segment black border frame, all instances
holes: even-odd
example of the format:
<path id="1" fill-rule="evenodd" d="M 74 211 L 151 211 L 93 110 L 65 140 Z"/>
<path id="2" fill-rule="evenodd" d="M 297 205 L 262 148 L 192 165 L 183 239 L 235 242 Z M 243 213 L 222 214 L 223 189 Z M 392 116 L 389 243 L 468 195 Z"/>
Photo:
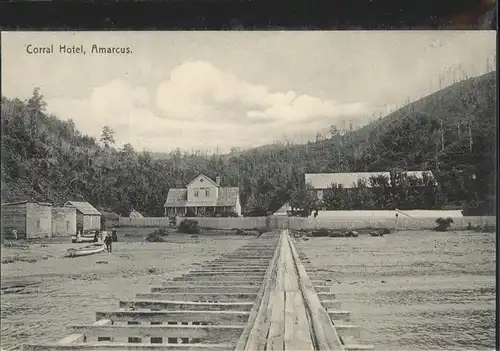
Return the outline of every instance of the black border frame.
<path id="1" fill-rule="evenodd" d="M 0 0 L 0 29 L 5 30 L 184 30 L 274 29 L 299 29 L 303 30 L 320 29 L 336 30 L 363 29 L 455 29 L 460 30 L 497 29 L 495 0 L 165 0 L 122 0 L 108 1 L 58 0 L 10 1 Z"/>
<path id="2" fill-rule="evenodd" d="M 404 29 L 423 30 L 498 30 L 497 20 L 498 6 L 496 0 L 287 0 L 148 0 L 117 0 L 113 1 L 83 0 L 36 0 L 32 1 L 14 0 L 8 1 L 0 0 L 0 30 L 6 31 L 17 30 L 43 31 L 50 30 L 229 30 L 241 29 L 258 30 L 294 29 L 299 30 L 399 30 Z M 496 350 L 500 349 L 500 315 L 499 311 L 500 299 L 498 292 L 500 286 L 498 277 L 500 241 L 497 217 L 497 243 Z M 498 100 L 497 101 L 497 150 L 500 150 L 499 137 Z M 497 155 L 497 214 L 499 209 L 498 202 L 498 152 Z M 500 90 L 497 83 L 497 98 Z"/>

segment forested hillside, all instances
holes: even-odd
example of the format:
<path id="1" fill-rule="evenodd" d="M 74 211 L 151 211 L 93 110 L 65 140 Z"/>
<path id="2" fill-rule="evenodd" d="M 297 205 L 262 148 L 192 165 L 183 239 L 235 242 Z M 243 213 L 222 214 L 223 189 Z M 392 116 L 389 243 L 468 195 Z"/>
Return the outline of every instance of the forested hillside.
<path id="1" fill-rule="evenodd" d="M 340 172 L 405 170 L 431 170 L 439 183 L 439 206 L 450 204 L 465 204 L 476 209 L 477 213 L 493 213 L 495 201 L 496 120 L 495 113 L 495 73 L 460 82 L 409 105 L 361 129 L 343 134 L 334 128 L 326 139 L 304 145 L 281 144 L 224 155 L 182 154 L 178 150 L 160 158 L 148 153 L 137 153 L 130 144 L 120 149 L 114 148 L 112 131 L 104 128 L 101 140 L 80 134 L 71 121 L 62 121 L 45 113 L 45 105 L 42 94 L 36 89 L 28 101 L 12 100 L 2 97 L 2 202 L 25 199 L 62 203 L 68 200 L 84 199 L 99 207 L 127 215 L 132 207 L 149 216 L 162 215 L 164 202 L 169 188 L 183 186 L 201 172 L 214 179 L 216 174 L 221 174 L 222 185 L 239 186 L 242 202 L 245 210 L 256 214 L 275 210 L 288 200 L 299 198 L 304 189 L 304 172 Z"/>

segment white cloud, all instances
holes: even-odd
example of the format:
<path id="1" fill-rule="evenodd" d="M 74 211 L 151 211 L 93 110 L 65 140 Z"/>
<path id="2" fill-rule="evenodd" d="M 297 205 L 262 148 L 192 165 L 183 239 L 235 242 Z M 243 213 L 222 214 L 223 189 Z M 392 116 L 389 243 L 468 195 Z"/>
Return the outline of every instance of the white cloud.
<path id="1" fill-rule="evenodd" d="M 135 130 L 133 124 L 131 124 L 131 119 L 140 119 L 139 115 L 145 115 L 149 116 L 152 112 L 145 108 L 150 102 L 150 97 L 146 88 L 142 87 L 133 88 L 128 82 L 118 79 L 112 81 L 107 84 L 92 89 L 89 97 L 82 99 L 53 98 L 48 100 L 48 111 L 55 114 L 62 119 L 73 119 L 78 129 L 85 133 L 99 138 L 103 125 L 108 125 L 115 130 L 117 140 L 125 140 Z"/>
<path id="2" fill-rule="evenodd" d="M 363 114 L 366 107 L 361 103 L 341 105 L 304 94 L 300 95 L 293 91 L 273 92 L 265 86 L 242 81 L 232 74 L 221 71 L 208 62 L 196 61 L 182 64 L 173 69 L 168 80 L 159 83 L 156 90 L 156 101 L 152 100 L 146 87 L 135 87 L 125 80 L 117 79 L 104 85 L 93 88 L 88 98 L 82 99 L 49 99 L 48 109 L 64 119 L 72 118 L 81 131 L 99 138 L 103 126 L 108 125 L 116 131 L 115 137 L 118 146 L 128 142 L 138 149 L 146 148 L 155 151 L 165 151 L 179 147 L 183 149 L 214 149 L 218 146 L 220 151 L 227 151 L 233 146 L 248 147 L 271 143 L 285 135 L 307 134 L 314 135 L 318 130 L 335 122 L 335 118 Z"/>
<path id="3" fill-rule="evenodd" d="M 300 121 L 318 118 L 331 119 L 341 115 L 357 115 L 365 113 L 365 107 L 361 103 L 346 105 L 340 105 L 330 101 L 324 101 L 316 97 L 305 95 L 298 95 L 295 91 L 279 92 L 271 92 L 266 86 L 254 84 L 237 79 L 234 75 L 224 72 L 207 62 L 199 61 L 190 61 L 176 67 L 171 73 L 170 79 L 161 83 L 158 88 L 156 99 L 157 105 L 164 113 L 167 118 L 190 120 L 228 119 L 235 123 L 244 123 L 247 118 L 251 121 L 255 119 L 263 120 Z M 234 111 L 238 111 L 241 118 L 234 118 Z"/>

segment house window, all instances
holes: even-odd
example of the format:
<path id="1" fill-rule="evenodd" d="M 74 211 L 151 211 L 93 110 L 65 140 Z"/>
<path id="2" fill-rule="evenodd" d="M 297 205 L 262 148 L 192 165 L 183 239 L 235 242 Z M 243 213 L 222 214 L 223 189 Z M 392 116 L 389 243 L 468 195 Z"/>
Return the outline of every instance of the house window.
<path id="1" fill-rule="evenodd" d="M 205 193 L 208 198 L 210 196 L 210 192 L 209 189 L 207 189 L 206 188 Z"/>
<path id="2" fill-rule="evenodd" d="M 199 191 L 198 190 L 194 190 L 194 196 L 197 197 L 199 196 Z"/>

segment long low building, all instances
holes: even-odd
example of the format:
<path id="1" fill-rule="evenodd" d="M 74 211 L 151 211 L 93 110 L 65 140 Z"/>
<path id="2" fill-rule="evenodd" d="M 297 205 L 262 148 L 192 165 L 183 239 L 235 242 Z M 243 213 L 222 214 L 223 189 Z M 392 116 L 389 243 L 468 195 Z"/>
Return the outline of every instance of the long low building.
<path id="1" fill-rule="evenodd" d="M 344 173 L 305 173 L 305 183 L 312 187 L 318 200 L 322 200 L 325 191 L 334 184 L 340 185 L 345 189 L 356 188 L 358 181 L 365 181 L 367 187 L 371 187 L 370 182 L 370 178 L 373 177 L 383 176 L 390 179 L 390 172 L 359 172 L 351 173 L 348 172 Z M 432 178 L 433 176 L 432 172 L 428 171 L 408 171 L 404 173 L 408 176 L 412 176 L 423 180 L 424 173 Z"/>

